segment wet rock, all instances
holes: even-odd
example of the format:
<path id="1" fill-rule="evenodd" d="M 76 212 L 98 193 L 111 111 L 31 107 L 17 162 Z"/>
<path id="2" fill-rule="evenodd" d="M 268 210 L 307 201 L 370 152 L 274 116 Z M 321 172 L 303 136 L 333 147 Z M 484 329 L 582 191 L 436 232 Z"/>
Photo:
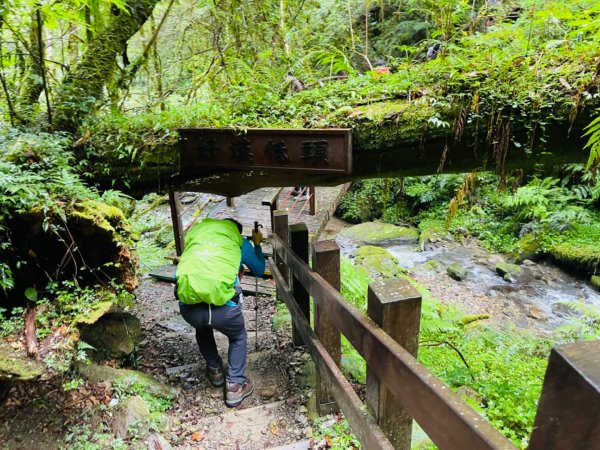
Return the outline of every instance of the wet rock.
<path id="1" fill-rule="evenodd" d="M 530 305 L 527 307 L 528 315 L 531 317 L 538 320 L 547 320 L 548 318 L 544 311 L 542 309 L 535 305 Z"/>
<path id="2" fill-rule="evenodd" d="M 419 232 L 416 228 L 403 227 L 381 222 L 367 222 L 344 229 L 339 235 L 350 239 L 358 243 L 362 243 L 370 245 L 380 245 L 384 243 L 417 243 L 419 238 Z"/>
<path id="3" fill-rule="evenodd" d="M 355 264 L 368 270 L 370 275 L 376 278 L 393 278 L 397 277 L 403 272 L 396 259 L 389 251 L 381 247 L 369 246 L 361 246 L 356 252 Z"/>
<path id="4" fill-rule="evenodd" d="M 113 434 L 118 438 L 123 439 L 127 437 L 129 428 L 135 424 L 139 435 L 143 436 L 147 434 L 149 429 L 149 425 L 146 421 L 150 415 L 150 410 L 145 400 L 141 397 L 136 395 L 127 399 L 120 404 L 113 415 L 112 426 Z"/>
<path id="5" fill-rule="evenodd" d="M 177 390 L 170 386 L 163 384 L 145 373 L 137 371 L 125 369 L 118 369 L 106 366 L 102 366 L 94 364 L 88 364 L 78 363 L 77 368 L 78 372 L 85 378 L 95 383 L 107 382 L 112 384 L 117 383 L 128 385 L 140 384 L 150 393 L 158 397 L 171 399 L 177 396 Z"/>
<path id="6" fill-rule="evenodd" d="M 529 259 L 524 259 L 521 263 L 523 266 L 528 267 L 533 267 L 537 264 L 535 262 Z"/>
<path id="7" fill-rule="evenodd" d="M 457 263 L 451 263 L 447 268 L 447 272 L 450 277 L 458 281 L 461 281 L 466 277 L 467 273 L 466 269 L 459 264 Z"/>
<path id="8" fill-rule="evenodd" d="M 524 271 L 522 267 L 518 265 L 514 264 L 506 263 L 498 263 L 495 267 L 495 271 L 501 276 L 502 276 L 505 281 L 512 282 L 517 280 L 524 275 Z"/>
<path id="9" fill-rule="evenodd" d="M 119 358 L 128 356 L 132 354 L 140 340 L 141 336 L 141 327 L 139 319 L 130 314 L 125 313 L 121 314 L 107 314 L 103 316 L 95 323 L 84 329 L 82 333 L 81 339 L 96 349 L 99 353 L 112 358 Z"/>

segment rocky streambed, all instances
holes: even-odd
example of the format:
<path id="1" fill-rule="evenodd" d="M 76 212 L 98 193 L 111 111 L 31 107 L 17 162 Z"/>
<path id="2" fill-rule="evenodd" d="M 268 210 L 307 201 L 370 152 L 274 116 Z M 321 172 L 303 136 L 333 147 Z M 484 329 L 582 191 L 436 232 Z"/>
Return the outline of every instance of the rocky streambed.
<path id="1" fill-rule="evenodd" d="M 551 332 L 574 316 L 578 316 L 577 304 L 600 306 L 600 294 L 586 281 L 548 262 L 525 260 L 516 265 L 506 256 L 487 252 L 476 240 L 468 239 L 459 242 L 448 236 L 438 238 L 433 242 L 419 241 L 419 234 L 417 229 L 378 223 L 368 223 L 352 226 L 337 220 L 328 227 L 326 238 L 335 238 L 340 246 L 342 254 L 368 269 L 374 277 L 384 277 L 397 275 L 394 271 L 405 272 L 443 302 L 457 305 L 469 314 L 489 314 L 491 322 L 508 323 L 540 333 Z"/>

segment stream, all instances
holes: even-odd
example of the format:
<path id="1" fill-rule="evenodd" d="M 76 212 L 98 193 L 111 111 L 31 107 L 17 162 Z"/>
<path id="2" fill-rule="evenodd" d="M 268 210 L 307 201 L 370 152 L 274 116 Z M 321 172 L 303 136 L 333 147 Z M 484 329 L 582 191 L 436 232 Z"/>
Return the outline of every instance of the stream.
<path id="1" fill-rule="evenodd" d="M 495 267 L 498 263 L 507 262 L 506 257 L 486 251 L 474 241 L 465 242 L 441 241 L 427 245 L 423 251 L 415 243 L 382 242 L 379 246 L 388 250 L 396 259 L 399 265 L 408 271 L 409 275 L 429 290 L 433 296 L 445 303 L 458 305 L 466 314 L 490 314 L 490 321 L 503 324 L 511 323 L 518 327 L 542 334 L 548 334 L 579 313 L 564 302 L 580 302 L 600 307 L 600 294 L 584 281 L 547 262 L 536 262 L 525 260 L 522 265 L 523 275 L 512 282 L 506 281 L 496 273 Z M 358 247 L 357 243 L 338 235 L 336 239 L 340 246 L 342 254 L 351 258 Z M 466 270 L 466 277 L 460 281 L 453 280 L 445 270 L 451 263 L 457 263 Z"/>

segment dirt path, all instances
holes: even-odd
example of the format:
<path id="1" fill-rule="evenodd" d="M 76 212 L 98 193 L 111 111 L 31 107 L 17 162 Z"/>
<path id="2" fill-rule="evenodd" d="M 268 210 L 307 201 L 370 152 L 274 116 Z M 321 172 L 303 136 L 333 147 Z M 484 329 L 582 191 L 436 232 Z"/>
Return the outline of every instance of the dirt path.
<path id="1" fill-rule="evenodd" d="M 223 400 L 223 388 L 214 388 L 208 381 L 205 374 L 206 366 L 198 350 L 193 329 L 180 316 L 177 303 L 173 298 L 173 287 L 170 283 L 158 282 L 148 278 L 143 280 L 137 291 L 136 315 L 140 318 L 146 337 L 140 346 L 139 354 L 144 370 L 179 389 L 180 395 L 173 409 L 168 412 L 169 419 L 165 435 L 177 448 L 186 449 L 256 449 L 267 448 L 296 441 L 305 437 L 308 431 L 305 403 L 308 398 L 302 386 L 303 367 L 308 359 L 304 352 L 292 347 L 290 327 L 281 327 L 276 332 L 272 331 L 271 319 L 276 310 L 274 297 L 259 296 L 258 331 L 258 351 L 255 346 L 255 296 L 245 296 L 243 307 L 248 337 L 248 373 L 255 385 L 254 393 L 243 402 L 241 406 L 233 410 L 226 407 Z M 227 360 L 227 339 L 216 331 L 217 344 L 223 359 Z M 194 442 L 192 435 L 199 432 L 200 439 Z"/>

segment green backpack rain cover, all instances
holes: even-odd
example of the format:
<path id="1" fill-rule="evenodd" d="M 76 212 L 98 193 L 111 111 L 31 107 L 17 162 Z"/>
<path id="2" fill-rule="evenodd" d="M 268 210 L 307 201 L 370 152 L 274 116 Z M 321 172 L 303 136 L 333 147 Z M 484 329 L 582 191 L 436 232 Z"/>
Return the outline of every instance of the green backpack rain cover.
<path id="1" fill-rule="evenodd" d="M 222 306 L 235 295 L 234 283 L 240 267 L 242 238 L 235 223 L 228 220 L 205 219 L 200 223 L 193 226 L 185 236 L 185 247 L 180 259 L 177 270 L 177 293 L 181 302 L 187 304 L 205 303 Z"/>

